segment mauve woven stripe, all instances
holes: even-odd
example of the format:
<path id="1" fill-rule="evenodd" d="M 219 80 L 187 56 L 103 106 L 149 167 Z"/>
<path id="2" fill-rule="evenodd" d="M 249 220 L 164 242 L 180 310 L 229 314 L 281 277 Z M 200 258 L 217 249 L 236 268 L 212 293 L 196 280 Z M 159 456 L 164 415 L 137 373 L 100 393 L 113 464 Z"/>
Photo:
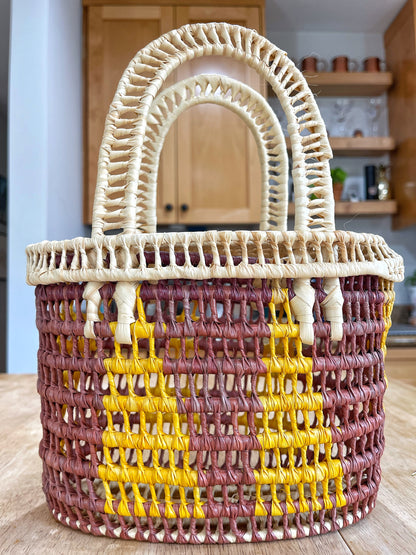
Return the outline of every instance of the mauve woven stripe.
<path id="1" fill-rule="evenodd" d="M 194 400 L 189 398 L 182 400 L 187 414 L 193 413 L 221 412 L 223 408 L 223 401 L 219 398 L 209 396 L 205 399 L 200 397 Z M 252 413 L 264 411 L 264 407 L 258 399 L 257 395 L 252 395 L 252 398 L 234 397 L 228 397 L 227 402 L 227 408 L 229 412 L 248 412 Z"/>
<path id="2" fill-rule="evenodd" d="M 90 409 L 103 410 L 104 406 L 102 400 L 102 396 L 92 393 L 74 393 L 68 390 L 64 390 L 60 387 L 38 383 L 38 393 L 46 400 L 50 402 L 70 406 L 74 406 L 85 409 Z"/>
<path id="3" fill-rule="evenodd" d="M 70 441 L 75 440 L 78 442 L 83 441 L 89 445 L 94 445 L 98 448 L 102 449 L 102 431 L 98 435 L 96 429 L 84 427 L 75 427 L 63 422 L 57 422 L 47 418 L 42 418 L 41 422 L 45 430 L 56 436 L 65 438 Z M 101 425 L 101 427 L 105 427 L 107 423 L 104 417 L 104 421 Z M 85 451 L 86 454 L 90 454 L 92 451 Z"/>
<path id="4" fill-rule="evenodd" d="M 381 348 L 381 340 L 385 327 L 385 320 L 376 318 L 376 314 L 383 314 L 384 294 L 378 288 L 378 281 L 376 277 L 360 276 L 355 280 L 340 279 L 344 300 L 344 311 L 343 338 L 339 345 L 340 356 L 332 356 L 329 347 L 329 328 L 323 323 L 319 322 L 321 315 L 319 303 L 323 300 L 322 290 L 318 294 L 314 309 L 318 323 L 314 325 L 314 335 L 324 341 L 324 356 L 319 356 L 315 344 L 312 349 L 313 355 L 313 371 L 321 376 L 318 381 L 323 397 L 325 418 L 330 421 L 333 443 L 338 446 L 340 460 L 345 478 L 344 494 L 348 505 L 353 505 L 354 521 L 358 520 L 357 513 L 360 501 L 364 507 L 373 508 L 381 478 L 380 459 L 384 449 L 384 414 L 382 402 L 386 386 L 384 378 L 384 357 Z M 351 487 L 351 480 L 354 476 L 360 487 Z M 359 417 L 358 403 L 362 403 L 363 416 Z M 350 452 L 347 456 L 342 455 L 345 445 Z M 366 484 L 361 484 L 364 470 L 366 474 Z M 353 415 L 350 414 L 350 406 L 354 406 Z M 370 401 L 372 405 L 372 414 L 369 414 Z M 336 426 L 335 415 L 340 421 Z M 348 347 L 353 353 L 347 355 Z M 335 371 L 335 380 L 330 376 Z"/>
<path id="5" fill-rule="evenodd" d="M 47 351 L 38 349 L 38 363 L 50 368 L 58 368 L 62 371 L 78 371 L 93 375 L 95 373 L 105 375 L 105 370 L 102 359 L 88 358 L 83 359 L 72 357 L 67 357 L 60 354 L 53 354 Z"/>
<path id="6" fill-rule="evenodd" d="M 260 450 L 260 445 L 258 439 L 254 436 L 222 436 L 218 437 L 208 436 L 197 436 L 191 434 L 189 445 L 189 451 L 233 451 L 256 450 Z"/>
<path id="7" fill-rule="evenodd" d="M 253 376 L 253 379 L 260 374 L 267 374 L 267 368 L 257 360 L 245 359 L 247 360 L 235 359 L 229 357 L 226 359 L 216 359 L 213 354 L 208 358 L 204 358 L 196 357 L 192 359 L 182 359 L 175 360 L 165 358 L 163 364 L 163 370 L 166 375 L 188 374 L 205 375 L 209 374 L 213 364 L 215 364 L 217 369 L 224 374 L 244 376 Z M 223 350 L 219 346 L 217 350 Z"/>

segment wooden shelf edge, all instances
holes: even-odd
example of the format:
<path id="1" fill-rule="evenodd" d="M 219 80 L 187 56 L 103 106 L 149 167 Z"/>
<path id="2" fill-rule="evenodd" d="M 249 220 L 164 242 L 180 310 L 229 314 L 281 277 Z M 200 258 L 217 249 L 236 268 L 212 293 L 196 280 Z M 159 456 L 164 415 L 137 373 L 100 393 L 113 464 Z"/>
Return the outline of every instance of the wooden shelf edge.
<path id="1" fill-rule="evenodd" d="M 392 152 L 395 148 L 395 140 L 391 137 L 329 137 L 330 144 L 333 151 L 334 156 L 354 156 L 363 157 L 380 156 Z M 286 137 L 286 143 L 287 149 L 291 151 L 291 145 L 290 138 Z"/>
<path id="2" fill-rule="evenodd" d="M 391 72 L 347 72 L 343 73 L 331 72 L 324 72 L 313 74 L 304 73 L 305 78 L 315 93 L 321 96 L 377 96 L 382 94 L 388 90 L 393 84 L 393 76 Z"/>
<path id="3" fill-rule="evenodd" d="M 332 151 L 338 155 L 351 156 L 355 154 L 361 156 L 375 156 L 384 154 L 393 151 L 395 147 L 395 143 L 393 137 L 331 137 L 329 138 Z"/>
<path id="4" fill-rule="evenodd" d="M 392 215 L 397 213 L 397 204 L 396 200 L 390 200 L 382 201 L 376 200 L 370 201 L 351 202 L 337 202 L 335 206 L 335 215 Z M 288 212 L 289 215 L 294 215 L 295 211 L 295 207 L 293 202 L 289 203 Z"/>
<path id="5" fill-rule="evenodd" d="M 330 72 L 310 73 L 304 72 L 303 74 L 308 84 L 311 88 L 315 95 L 322 97 L 327 96 L 378 96 L 386 92 L 393 84 L 393 74 L 390 72 Z M 268 85 L 268 92 L 270 96 L 274 96 L 272 89 Z"/>

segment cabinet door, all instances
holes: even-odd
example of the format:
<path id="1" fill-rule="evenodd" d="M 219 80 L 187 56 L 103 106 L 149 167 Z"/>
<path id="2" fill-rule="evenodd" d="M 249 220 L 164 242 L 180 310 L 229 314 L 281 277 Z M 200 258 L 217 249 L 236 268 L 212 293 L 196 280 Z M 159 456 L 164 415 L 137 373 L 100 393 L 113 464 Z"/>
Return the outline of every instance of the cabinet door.
<path id="1" fill-rule="evenodd" d="M 86 114 L 84 174 L 84 219 L 85 223 L 91 223 L 92 210 L 96 180 L 98 155 L 104 129 L 105 119 L 110 105 L 123 72 L 137 51 L 162 34 L 174 28 L 172 7 L 121 5 L 113 6 L 87 7 L 85 25 L 86 35 L 84 44 L 86 45 L 85 80 L 85 110 Z M 175 161 L 175 152 L 174 129 L 172 129 L 165 142 L 159 170 L 158 207 L 158 222 L 163 223 L 174 223 L 177 219 L 174 211 L 168 212 L 163 208 L 169 204 L 176 206 Z"/>
<path id="2" fill-rule="evenodd" d="M 391 156 L 391 179 L 395 197 L 398 203 L 398 214 L 393 218 L 394 228 L 400 228 L 407 227 L 416 223 L 416 70 L 416 0 L 408 0 L 408 1 L 386 31 L 384 38 L 387 65 L 393 74 L 393 86 L 388 93 L 390 135 L 394 138 L 397 147 Z"/>
<path id="3" fill-rule="evenodd" d="M 251 133 L 237 115 L 224 107 L 208 104 L 203 104 L 189 109 L 179 116 L 177 123 L 178 143 L 178 201 L 180 208 L 179 218 L 181 223 L 190 224 L 221 224 L 258 223 L 260 216 L 260 193 L 261 177 L 256 145 Z M 176 8 L 176 23 L 178 27 L 188 23 L 223 21 L 260 30 L 261 15 L 260 8 L 224 7 L 193 7 Z M 202 73 L 214 73 L 225 74 L 248 84 L 257 91 L 262 90 L 263 81 L 257 73 L 242 62 L 230 58 L 210 56 L 192 60 L 181 65 L 177 70 L 178 80 Z"/>

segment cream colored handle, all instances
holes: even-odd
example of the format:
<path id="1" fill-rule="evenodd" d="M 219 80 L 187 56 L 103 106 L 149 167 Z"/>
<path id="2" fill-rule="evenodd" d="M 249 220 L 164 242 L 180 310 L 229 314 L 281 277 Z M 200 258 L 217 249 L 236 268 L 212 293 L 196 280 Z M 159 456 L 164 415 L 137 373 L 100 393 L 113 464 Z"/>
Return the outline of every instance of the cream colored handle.
<path id="1" fill-rule="evenodd" d="M 285 138 L 278 119 L 264 97 L 247 85 L 225 76 L 208 74 L 201 74 L 182 81 L 161 92 L 152 104 L 142 150 L 142 161 L 138 189 L 139 190 L 136 220 L 138 230 L 150 233 L 156 232 L 156 205 L 157 179 L 160 156 L 166 136 L 172 124 L 181 113 L 192 106 L 204 103 L 211 103 L 227 107 L 242 118 L 252 132 L 257 145 L 261 165 L 262 183 L 262 193 L 260 230 L 277 229 L 283 231 L 287 230 L 288 176 L 288 159 Z"/>
<path id="2" fill-rule="evenodd" d="M 303 75 L 285 53 L 252 30 L 224 23 L 186 25 L 166 34 L 151 43 L 135 56 L 123 74 L 106 120 L 105 129 L 99 157 L 97 182 L 93 212 L 92 237 L 98 237 L 108 230 L 121 228 L 126 235 L 137 231 L 136 221 L 145 221 L 150 215 L 146 197 L 153 192 L 147 188 L 138 192 L 138 185 L 142 169 L 143 148 L 152 105 L 166 79 L 180 64 L 197 57 L 216 55 L 227 56 L 245 62 L 269 82 L 282 106 L 288 121 L 288 131 L 291 139 L 295 198 L 295 230 L 301 232 L 309 229 L 335 231 L 333 195 L 329 164 L 332 154 L 325 128 L 314 98 Z M 313 339 L 313 308 L 314 296 L 309 280 L 296 280 L 294 284 L 295 297 L 291 302 L 299 324 L 302 339 L 309 344 Z M 342 297 L 338 279 L 326 284 L 329 300 L 325 309 L 331 322 L 331 336 L 334 341 L 342 338 Z M 153 196 L 150 210 L 154 210 L 155 200 Z"/>
<path id="3" fill-rule="evenodd" d="M 248 64 L 270 83 L 285 111 L 292 145 L 293 175 L 295 194 L 295 229 L 301 231 L 309 228 L 329 230 L 334 230 L 334 205 L 329 165 L 332 154 L 324 125 L 314 98 L 302 74 L 284 52 L 254 31 L 239 26 L 222 23 L 185 25 L 162 36 L 137 53 L 124 72 L 108 114 L 99 157 L 97 182 L 93 213 L 92 237 L 101 235 L 107 230 L 121 228 L 127 234 L 136 232 L 137 214 L 143 222 L 148 216 L 146 203 L 138 202 L 138 196 L 145 198 L 148 191 L 138 191 L 143 152 L 143 147 L 150 110 L 156 96 L 171 72 L 181 64 L 196 57 L 215 55 L 233 57 Z M 121 163 L 128 160 L 126 167 Z"/>

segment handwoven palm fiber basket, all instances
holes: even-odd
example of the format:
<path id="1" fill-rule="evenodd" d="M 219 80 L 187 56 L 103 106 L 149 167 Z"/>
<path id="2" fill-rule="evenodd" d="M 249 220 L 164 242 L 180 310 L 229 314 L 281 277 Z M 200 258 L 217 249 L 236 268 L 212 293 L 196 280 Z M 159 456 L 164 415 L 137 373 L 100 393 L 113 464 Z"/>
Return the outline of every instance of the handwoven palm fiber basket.
<path id="1" fill-rule="evenodd" d="M 303 77 L 285 53 L 251 30 L 222 23 L 188 25 L 166 34 L 139 51 L 123 74 L 107 118 L 99 160 L 92 237 L 28 246 L 28 282 L 36 286 L 37 325 L 40 333 L 38 390 L 41 398 L 43 486 L 52 515 L 63 524 L 92 534 L 155 542 L 196 543 L 252 542 L 311 536 L 337 530 L 361 519 L 373 509 L 381 477 L 380 460 L 384 448 L 383 411 L 385 345 L 393 303 L 393 282 L 403 279 L 403 262 L 379 236 L 336 231 L 329 163 L 331 152 L 320 113 Z M 158 158 L 169 126 L 183 110 L 201 102 L 215 102 L 233 110 L 247 122 L 257 141 L 263 182 L 260 230 L 157 234 L 155 213 Z M 292 149 L 296 215 L 294 231 L 287 231 L 287 155 L 281 127 L 263 98 L 245 85 L 222 76 L 200 75 L 160 92 L 164 81 L 179 64 L 203 55 L 224 55 L 246 62 L 271 84 L 286 113 Z M 122 229 L 118 235 L 104 235 L 110 229 Z"/>

